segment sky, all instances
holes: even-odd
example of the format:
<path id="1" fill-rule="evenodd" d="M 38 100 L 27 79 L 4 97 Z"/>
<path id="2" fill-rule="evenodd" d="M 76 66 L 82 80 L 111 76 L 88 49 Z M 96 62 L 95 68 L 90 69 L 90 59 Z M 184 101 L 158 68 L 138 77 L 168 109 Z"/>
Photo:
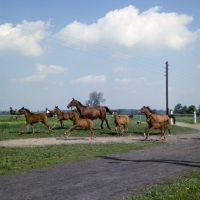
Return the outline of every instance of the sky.
<path id="1" fill-rule="evenodd" d="M 143 106 L 149 106 L 153 109 L 166 109 L 166 62 L 168 62 L 168 88 L 169 108 L 173 109 L 178 104 L 189 106 L 194 105 L 198 108 L 200 104 L 200 23 L 199 0 L 150 0 L 146 1 L 136 0 L 51 0 L 46 1 L 36 0 L 32 1 L 24 0 L 0 0 L 0 93 L 0 111 L 6 111 L 10 108 L 19 109 L 23 106 L 33 111 L 45 110 L 45 108 L 52 109 L 56 106 L 65 111 L 69 102 L 74 98 L 83 103 L 89 99 L 89 94 L 94 91 L 103 93 L 103 97 L 107 100 L 101 104 L 113 109 L 139 109 Z"/>

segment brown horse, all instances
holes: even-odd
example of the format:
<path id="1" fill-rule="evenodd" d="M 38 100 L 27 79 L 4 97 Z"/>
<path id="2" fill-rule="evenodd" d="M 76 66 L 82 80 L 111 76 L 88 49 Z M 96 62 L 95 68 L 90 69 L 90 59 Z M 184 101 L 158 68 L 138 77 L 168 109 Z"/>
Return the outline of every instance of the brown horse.
<path id="1" fill-rule="evenodd" d="M 56 114 L 57 114 L 57 118 L 58 118 L 56 122 L 52 128 L 53 129 L 59 121 L 61 123 L 61 127 L 64 127 L 62 121 L 63 120 L 68 120 L 69 118 L 69 114 L 71 113 L 67 112 L 63 112 L 57 107 L 59 106 L 55 106 L 54 110 L 52 112 Z"/>
<path id="2" fill-rule="evenodd" d="M 112 115 L 115 119 L 115 123 L 116 127 L 115 125 L 115 130 L 118 135 L 120 135 L 121 132 L 121 135 L 123 135 L 124 129 L 127 134 L 128 133 L 129 125 L 129 119 L 133 117 L 134 116 L 130 115 L 119 116 L 117 111 L 114 111 Z M 121 125 L 125 126 L 124 127 L 123 131 L 122 129 L 121 131 Z M 118 133 L 118 128 L 120 132 Z M 126 128 L 126 131 L 125 129 Z"/>
<path id="3" fill-rule="evenodd" d="M 81 118 L 77 112 L 76 111 L 72 111 L 69 115 L 70 121 L 71 119 L 74 123 L 74 125 L 69 128 L 65 133 L 66 134 L 68 133 L 67 137 L 69 137 L 70 134 L 72 130 L 73 130 L 78 127 L 87 128 L 90 130 L 91 134 L 91 139 L 94 139 L 95 135 L 94 137 L 94 132 L 92 128 L 93 124 L 91 119 L 85 119 Z"/>
<path id="4" fill-rule="evenodd" d="M 47 127 L 49 131 L 50 134 L 51 130 L 50 127 L 47 122 L 47 118 L 46 114 L 42 113 L 35 114 L 30 112 L 29 110 L 23 107 L 17 112 L 20 114 L 24 114 L 26 119 L 26 123 L 24 127 L 19 133 L 19 135 L 21 134 L 22 130 L 26 128 L 26 126 L 30 124 L 32 129 L 32 134 L 34 134 L 34 129 L 33 124 L 40 122 L 47 126 Z"/>
<path id="5" fill-rule="evenodd" d="M 144 106 L 139 110 L 138 114 L 144 113 L 146 117 L 146 121 L 148 124 L 149 125 L 147 134 L 146 135 L 146 140 L 149 136 L 150 132 L 154 129 L 160 129 L 161 131 L 161 135 L 160 140 L 163 135 L 165 139 L 165 131 L 167 128 L 170 135 L 170 130 L 168 124 L 169 124 L 170 116 L 170 114 L 167 118 L 167 115 L 161 115 L 155 114 L 151 111 L 149 107 Z M 171 116 L 174 120 L 174 124 L 175 122 L 175 118 Z M 145 131 L 146 133 L 147 128 L 146 127 Z M 145 135 L 145 133 L 143 134 Z"/>
<path id="6" fill-rule="evenodd" d="M 85 106 L 80 102 L 76 100 L 73 98 L 71 102 L 69 103 L 67 107 L 69 108 L 73 106 L 75 106 L 80 114 L 82 118 L 87 118 L 93 120 L 99 118 L 100 118 L 102 122 L 101 123 L 101 127 L 103 130 L 103 122 L 106 121 L 107 127 L 111 130 L 108 124 L 108 120 L 106 118 L 106 112 L 109 112 L 112 116 L 112 112 L 111 112 L 108 107 L 104 106 L 94 106 L 96 107 L 89 106 Z"/>

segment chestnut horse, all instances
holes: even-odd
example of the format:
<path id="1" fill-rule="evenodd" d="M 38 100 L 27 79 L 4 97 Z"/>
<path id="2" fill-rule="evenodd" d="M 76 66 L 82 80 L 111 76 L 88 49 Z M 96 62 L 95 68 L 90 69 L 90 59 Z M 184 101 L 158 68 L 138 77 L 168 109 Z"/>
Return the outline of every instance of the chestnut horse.
<path id="1" fill-rule="evenodd" d="M 26 128 L 26 126 L 30 124 L 32 129 L 32 134 L 34 134 L 34 129 L 33 124 L 40 122 L 47 126 L 47 127 L 49 131 L 50 134 L 51 130 L 50 127 L 47 122 L 47 117 L 45 113 L 40 113 L 36 114 L 32 113 L 27 109 L 23 107 L 17 112 L 20 114 L 24 114 L 26 119 L 26 123 L 24 127 L 19 133 L 19 135 L 21 134 L 22 130 Z"/>
<path id="2" fill-rule="evenodd" d="M 91 134 L 91 139 L 94 139 L 95 135 L 94 137 L 94 132 L 92 128 L 93 124 L 91 119 L 84 118 L 86 119 L 81 118 L 77 112 L 76 111 L 72 111 L 69 115 L 70 120 L 72 120 L 74 124 L 74 125 L 69 128 L 65 133 L 66 134 L 68 133 L 67 137 L 69 137 L 70 134 L 72 130 L 73 130 L 78 127 L 87 128 L 90 130 Z"/>
<path id="3" fill-rule="evenodd" d="M 57 118 L 58 118 L 56 122 L 52 128 L 53 129 L 60 120 L 61 126 L 62 127 L 64 127 L 62 121 L 63 120 L 68 120 L 69 118 L 69 112 L 63 112 L 57 107 L 59 106 L 55 106 L 54 110 L 52 112 L 56 114 L 57 114 Z"/>
<path id="4" fill-rule="evenodd" d="M 144 113 L 146 117 L 146 121 L 148 124 L 149 125 L 147 134 L 146 135 L 146 139 L 147 139 L 149 135 L 151 130 L 156 129 L 160 129 L 161 131 L 161 138 L 163 135 L 165 139 L 165 130 L 168 129 L 168 133 L 170 134 L 170 130 L 168 125 L 169 123 L 170 118 L 173 118 L 175 124 L 175 117 L 172 115 L 162 115 L 154 114 L 149 107 L 144 106 L 139 110 L 138 114 Z M 146 127 L 145 131 L 146 133 L 147 128 Z M 145 135 L 145 133 L 143 134 Z"/>
<path id="5" fill-rule="evenodd" d="M 111 112 L 108 107 L 104 106 L 94 106 L 96 107 L 90 106 L 85 106 L 80 102 L 76 100 L 73 98 L 71 102 L 68 104 L 67 108 L 69 108 L 73 106 L 75 106 L 80 114 L 82 118 L 87 118 L 93 120 L 99 118 L 100 118 L 102 122 L 101 123 L 101 127 L 103 130 L 103 122 L 106 121 L 107 126 L 111 131 L 111 129 L 108 124 L 108 120 L 106 118 L 106 112 L 109 112 L 112 116 L 112 112 Z"/>
<path id="6" fill-rule="evenodd" d="M 119 116 L 117 111 L 114 111 L 112 115 L 115 119 L 115 123 L 116 127 L 115 125 L 115 130 L 118 135 L 120 135 L 121 132 L 121 135 L 123 135 L 124 129 L 126 133 L 128 133 L 129 125 L 129 119 L 134 117 L 131 115 L 128 116 L 128 115 Z M 122 129 L 121 131 L 121 125 L 125 126 L 124 127 L 123 131 Z M 118 128 L 120 132 L 118 133 Z M 126 127 L 126 131 L 125 129 Z"/>

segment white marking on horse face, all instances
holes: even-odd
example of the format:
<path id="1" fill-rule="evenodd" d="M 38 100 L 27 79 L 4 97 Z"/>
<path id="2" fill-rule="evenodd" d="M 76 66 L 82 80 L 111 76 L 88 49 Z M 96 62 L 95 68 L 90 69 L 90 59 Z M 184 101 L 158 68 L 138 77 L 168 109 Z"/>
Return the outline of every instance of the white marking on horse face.
<path id="1" fill-rule="evenodd" d="M 47 113 L 50 113 L 49 109 L 48 111 L 47 109 Z"/>

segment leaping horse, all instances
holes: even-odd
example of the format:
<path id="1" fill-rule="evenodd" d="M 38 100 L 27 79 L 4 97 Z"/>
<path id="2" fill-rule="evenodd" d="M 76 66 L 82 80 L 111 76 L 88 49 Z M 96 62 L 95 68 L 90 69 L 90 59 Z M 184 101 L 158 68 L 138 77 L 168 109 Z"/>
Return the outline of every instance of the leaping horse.
<path id="1" fill-rule="evenodd" d="M 108 120 L 106 118 L 106 112 L 110 113 L 112 116 L 112 113 L 108 107 L 106 106 L 85 106 L 80 102 L 76 100 L 73 98 L 71 102 L 68 104 L 67 108 L 69 108 L 73 106 L 75 106 L 80 114 L 82 118 L 87 118 L 93 120 L 98 118 L 101 119 L 101 127 L 103 130 L 103 122 L 106 121 L 107 127 L 111 130 L 110 126 L 109 128 Z"/>

